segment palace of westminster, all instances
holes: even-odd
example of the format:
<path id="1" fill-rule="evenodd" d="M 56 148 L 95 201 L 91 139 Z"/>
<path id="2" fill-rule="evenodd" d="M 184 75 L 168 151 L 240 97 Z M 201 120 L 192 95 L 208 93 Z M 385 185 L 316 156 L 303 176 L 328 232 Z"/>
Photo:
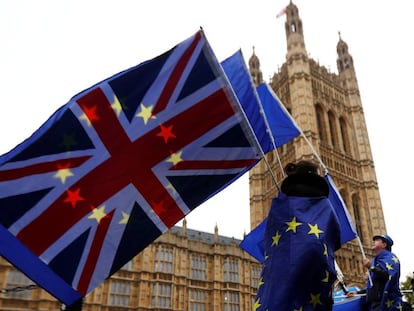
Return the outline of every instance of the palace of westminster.
<path id="1" fill-rule="evenodd" d="M 329 171 L 346 205 L 357 230 L 361 244 L 356 239 L 345 244 L 336 253 L 336 260 L 344 275 L 346 284 L 362 286 L 365 282 L 362 264 L 361 243 L 368 258 L 373 256 L 369 248 L 373 234 L 385 232 L 385 225 L 376 176 L 353 59 L 345 42 L 340 37 L 337 46 L 337 73 L 332 73 L 308 56 L 303 33 L 303 26 L 297 6 L 291 2 L 287 7 L 285 27 L 287 44 L 286 61 L 273 76 L 269 84 L 290 113 L 304 134 L 278 149 L 279 159 L 271 152 L 266 155 L 268 164 L 272 167 L 274 175 L 279 182 L 283 177 L 278 160 L 285 164 L 302 159 L 315 160 L 315 151 Z M 182 227 L 175 226 L 158 238 L 111 277 L 85 297 L 82 311 L 140 310 L 243 311 L 252 310 L 262 265 L 239 247 L 240 240 L 219 235 L 217 226 L 213 234 L 189 229 L 184 219 Z M 63 306 L 56 299 L 33 283 L 4 259 L 0 257 L 0 310 L 60 310 Z M 252 230 L 267 216 L 271 201 L 278 193 L 267 164 L 262 160 L 249 173 L 250 201 L 250 221 Z M 259 59 L 254 51 L 248 62 L 251 75 L 256 85 L 263 82 Z"/>

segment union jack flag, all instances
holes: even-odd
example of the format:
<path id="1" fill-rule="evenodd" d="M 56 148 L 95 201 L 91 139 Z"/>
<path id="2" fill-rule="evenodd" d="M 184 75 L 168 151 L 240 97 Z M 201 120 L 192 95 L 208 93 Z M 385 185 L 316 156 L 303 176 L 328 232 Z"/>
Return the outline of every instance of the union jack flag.
<path id="1" fill-rule="evenodd" d="M 260 157 L 238 102 L 202 31 L 200 31 L 164 54 L 105 80 L 73 97 L 68 103 L 59 109 L 28 139 L 0 158 L 0 253 L 35 282 L 67 305 L 74 303 L 99 285 L 164 232 L 195 208 L 245 173 Z"/>

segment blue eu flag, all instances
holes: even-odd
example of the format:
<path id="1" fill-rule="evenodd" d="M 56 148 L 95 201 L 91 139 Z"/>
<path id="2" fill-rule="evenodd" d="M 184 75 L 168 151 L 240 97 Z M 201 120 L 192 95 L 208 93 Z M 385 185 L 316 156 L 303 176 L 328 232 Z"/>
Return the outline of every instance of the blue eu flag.
<path id="1" fill-rule="evenodd" d="M 340 229 L 338 221 L 330 202 L 326 197 L 291 197 L 281 193 L 272 202 L 265 231 L 264 242 L 265 259 L 253 310 L 299 310 L 303 311 L 310 310 L 325 310 L 328 305 L 332 304 L 331 291 L 333 283 L 336 277 L 334 262 L 334 250 L 340 235 Z"/>

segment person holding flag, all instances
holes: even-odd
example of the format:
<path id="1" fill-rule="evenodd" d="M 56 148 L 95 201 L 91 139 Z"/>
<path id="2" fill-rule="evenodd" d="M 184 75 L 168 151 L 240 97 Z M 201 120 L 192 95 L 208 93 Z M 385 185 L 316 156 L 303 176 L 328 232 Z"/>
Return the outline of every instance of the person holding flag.
<path id="1" fill-rule="evenodd" d="M 332 310 L 332 286 L 336 278 L 334 258 L 334 252 L 341 247 L 339 222 L 328 198 L 329 194 L 329 186 L 325 179 L 319 175 L 318 166 L 309 161 L 300 161 L 296 163 L 290 163 L 284 168 L 287 176 L 282 182 L 280 194 L 273 200 L 268 216 L 264 236 L 264 261 L 256 299 L 253 310 L 300 310 L 304 311 L 311 310 Z"/>
<path id="2" fill-rule="evenodd" d="M 386 234 L 382 234 L 380 235 L 374 235 L 372 243 L 372 249 L 376 255 L 372 260 L 365 258 L 363 264 L 369 271 L 369 281 L 366 288 L 357 292 L 352 291 L 347 294 L 347 297 L 352 297 L 356 294 L 366 294 L 366 298 L 362 305 L 363 310 L 378 311 L 385 311 L 402 310 L 402 296 L 399 288 L 400 268 L 400 264 L 399 260 L 395 254 L 390 251 L 394 243 L 390 236 Z"/>

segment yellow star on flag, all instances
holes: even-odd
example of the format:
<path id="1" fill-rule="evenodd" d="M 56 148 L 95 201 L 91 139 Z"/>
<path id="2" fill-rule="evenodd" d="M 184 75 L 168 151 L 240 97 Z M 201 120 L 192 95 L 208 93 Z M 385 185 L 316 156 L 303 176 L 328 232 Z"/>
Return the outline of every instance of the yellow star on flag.
<path id="1" fill-rule="evenodd" d="M 298 309 L 294 309 L 294 311 L 303 311 L 303 307 L 302 306 Z"/>
<path id="2" fill-rule="evenodd" d="M 308 225 L 310 228 L 310 232 L 309 230 L 308 234 L 315 234 L 316 237 L 319 238 L 319 234 L 325 232 L 323 231 L 318 228 L 318 224 L 313 225 L 309 224 Z"/>
<path id="3" fill-rule="evenodd" d="M 399 259 L 395 256 L 393 256 L 392 259 L 394 262 L 395 263 L 399 263 Z"/>
<path id="4" fill-rule="evenodd" d="M 279 241 L 281 237 L 281 234 L 280 236 L 279 232 L 278 230 L 274 236 L 272 236 L 272 239 L 273 241 L 271 246 L 278 245 Z"/>
<path id="5" fill-rule="evenodd" d="M 169 162 L 173 163 L 173 165 L 175 165 L 180 162 L 182 161 L 181 154 L 182 156 L 182 151 L 181 151 L 177 153 L 173 153 L 169 159 L 166 161 Z"/>
<path id="6" fill-rule="evenodd" d="M 326 243 L 324 243 L 323 246 L 324 246 L 324 250 L 323 254 L 326 256 L 328 256 L 328 248 Z"/>
<path id="7" fill-rule="evenodd" d="M 129 219 L 130 215 L 124 212 L 122 212 L 122 220 L 119 221 L 119 224 L 127 224 Z"/>
<path id="8" fill-rule="evenodd" d="M 389 299 L 387 299 L 386 304 L 387 308 L 391 308 L 393 304 L 393 300 Z"/>
<path id="9" fill-rule="evenodd" d="M 253 307 L 253 311 L 255 311 L 261 306 L 260 302 L 260 298 L 258 298 L 255 302 Z"/>
<path id="10" fill-rule="evenodd" d="M 106 215 L 104 211 L 105 207 L 106 206 L 101 206 L 103 207 L 93 209 L 92 214 L 87 218 L 90 219 L 97 219 L 95 220 L 99 223 L 103 217 L 104 218 Z"/>
<path id="11" fill-rule="evenodd" d="M 329 280 L 329 272 L 327 271 L 325 271 L 325 278 L 322 279 L 322 282 L 327 283 Z"/>
<path id="12" fill-rule="evenodd" d="M 320 298 L 321 294 L 320 293 L 315 295 L 314 296 L 311 292 L 310 296 L 311 294 L 311 299 L 310 303 L 313 305 L 313 309 L 314 307 L 315 309 L 318 304 L 322 305 Z"/>
<path id="13" fill-rule="evenodd" d="M 65 168 L 63 169 L 59 169 L 54 176 L 55 178 L 59 178 L 63 184 L 65 183 L 67 178 L 75 175 L 69 170 L 71 169 Z"/>
<path id="14" fill-rule="evenodd" d="M 392 264 L 387 262 L 386 264 L 386 268 L 389 270 L 393 270 L 393 268 Z"/>
<path id="15" fill-rule="evenodd" d="M 264 284 L 264 282 L 262 276 L 259 280 L 258 284 L 258 288 L 259 290 L 260 286 Z"/>
<path id="16" fill-rule="evenodd" d="M 287 227 L 286 232 L 290 231 L 291 230 L 296 233 L 296 228 L 301 225 L 303 224 L 296 221 L 296 217 L 293 217 L 292 221 L 288 222 L 285 223 L 288 225 L 288 229 Z"/>
<path id="17" fill-rule="evenodd" d="M 122 112 L 122 107 L 117 97 L 114 96 L 114 100 L 111 104 L 112 109 L 113 109 L 118 117 L 119 117 L 121 112 Z"/>
<path id="18" fill-rule="evenodd" d="M 147 107 L 142 104 L 139 106 L 141 107 L 141 111 L 135 116 L 143 118 L 145 126 L 147 124 L 149 119 L 154 119 L 156 118 L 152 113 L 153 106 L 152 105 Z"/>

